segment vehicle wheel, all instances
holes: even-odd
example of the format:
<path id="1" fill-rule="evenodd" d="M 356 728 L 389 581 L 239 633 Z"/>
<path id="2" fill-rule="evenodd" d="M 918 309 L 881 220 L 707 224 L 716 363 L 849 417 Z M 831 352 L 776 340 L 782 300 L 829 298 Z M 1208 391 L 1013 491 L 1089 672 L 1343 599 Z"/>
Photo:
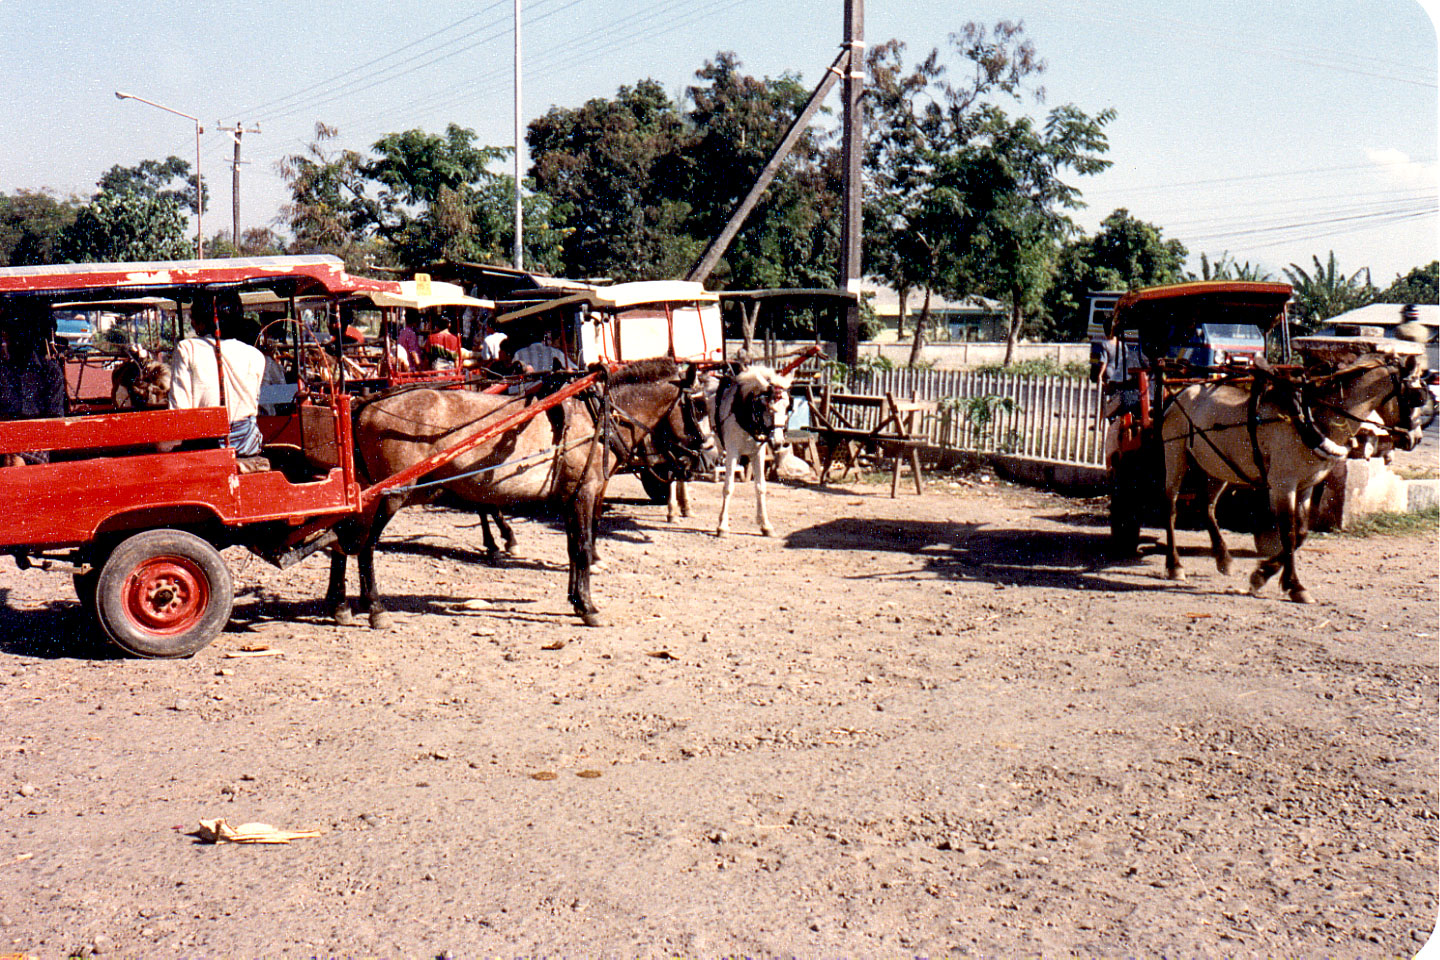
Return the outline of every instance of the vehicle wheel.
<path id="1" fill-rule="evenodd" d="M 649 469 L 641 469 L 638 474 L 642 486 L 652 503 L 659 504 L 667 504 L 669 497 L 669 482 Z"/>
<path id="2" fill-rule="evenodd" d="M 1133 468 L 1126 457 L 1116 457 L 1109 475 L 1110 491 L 1109 517 L 1110 521 L 1110 552 L 1117 557 L 1131 557 L 1138 553 L 1141 524 L 1141 502 L 1138 490 L 1131 476 Z"/>
<path id="3" fill-rule="evenodd" d="M 212 641 L 228 622 L 233 604 L 233 583 L 228 568 L 216 549 L 206 540 L 185 531 L 163 529 L 141 532 L 122 542 L 109 556 L 96 579 L 95 601 L 98 620 L 109 639 L 132 655 L 149 658 L 189 657 Z"/>

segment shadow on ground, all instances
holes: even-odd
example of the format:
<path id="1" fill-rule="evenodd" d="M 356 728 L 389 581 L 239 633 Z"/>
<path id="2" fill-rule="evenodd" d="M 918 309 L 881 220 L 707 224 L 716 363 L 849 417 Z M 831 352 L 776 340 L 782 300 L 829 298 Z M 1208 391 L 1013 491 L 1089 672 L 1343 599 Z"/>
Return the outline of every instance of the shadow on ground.
<path id="1" fill-rule="evenodd" d="M 1158 579 L 1149 580 L 1121 579 L 1111 575 L 1145 563 L 1143 556 L 1116 559 L 1108 554 L 1108 530 L 1087 528 L 1054 532 L 990 527 L 962 522 L 911 521 L 891 519 L 842 518 L 795 531 L 786 539 L 786 548 L 820 550 L 875 550 L 899 552 L 914 556 L 924 570 L 947 579 L 1087 590 L 1104 589 L 1122 592 L 1187 589 L 1184 585 Z M 1182 556 L 1209 557 L 1208 547 L 1181 547 Z M 1142 554 L 1158 552 L 1163 547 L 1152 539 L 1142 545 Z"/>

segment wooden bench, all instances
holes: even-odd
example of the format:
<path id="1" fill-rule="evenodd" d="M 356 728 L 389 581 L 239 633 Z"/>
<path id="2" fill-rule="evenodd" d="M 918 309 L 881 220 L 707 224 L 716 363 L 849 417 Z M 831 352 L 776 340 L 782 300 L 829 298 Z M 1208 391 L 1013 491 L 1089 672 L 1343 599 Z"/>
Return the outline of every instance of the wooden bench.
<path id="1" fill-rule="evenodd" d="M 924 494 L 923 475 L 919 454 L 924 439 L 916 436 L 917 414 L 932 409 L 931 404 L 911 400 L 898 400 L 890 391 L 881 396 L 834 392 L 827 383 L 816 400 L 813 387 L 807 386 L 806 393 L 811 409 L 811 429 L 826 446 L 823 462 L 816 464 L 822 484 L 826 480 L 836 455 L 843 453 L 844 465 L 841 480 L 853 469 L 858 447 L 874 447 L 884 456 L 893 457 L 891 496 L 896 497 L 902 460 L 909 460 L 918 496 Z M 875 411 L 873 418 L 868 411 Z"/>

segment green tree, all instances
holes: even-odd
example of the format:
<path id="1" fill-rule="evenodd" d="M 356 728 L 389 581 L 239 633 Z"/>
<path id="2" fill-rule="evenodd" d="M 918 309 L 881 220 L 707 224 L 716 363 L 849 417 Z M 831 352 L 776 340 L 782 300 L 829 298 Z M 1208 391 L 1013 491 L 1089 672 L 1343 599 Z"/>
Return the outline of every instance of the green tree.
<path id="1" fill-rule="evenodd" d="M 1293 288 L 1294 309 L 1292 315 L 1303 327 L 1312 330 L 1329 318 L 1370 303 L 1375 299 L 1376 292 L 1370 281 L 1369 268 L 1363 268 L 1348 276 L 1340 271 L 1333 249 L 1324 265 L 1315 255 L 1313 273 L 1293 263 L 1283 271 Z"/>
<path id="2" fill-rule="evenodd" d="M 679 174 L 664 189 L 671 202 L 688 202 L 692 213 L 685 229 L 702 249 L 723 227 L 749 190 L 809 97 L 809 90 L 793 75 L 759 78 L 744 74 L 734 53 L 722 52 L 696 72 L 700 83 L 687 88 L 689 136 L 678 142 L 677 156 L 664 167 Z M 712 275 L 718 286 L 736 288 L 779 286 L 828 286 L 833 283 L 838 259 L 839 174 L 833 149 L 827 150 L 813 129 L 802 133 Z"/>
<path id="3" fill-rule="evenodd" d="M 1375 298 L 1378 302 L 1409 304 L 1440 304 L 1440 261 L 1433 261 L 1426 266 L 1414 268 L 1402 277 L 1397 275 L 1395 281 Z"/>
<path id="4" fill-rule="evenodd" d="M 276 165 L 290 192 L 291 200 L 282 206 L 277 223 L 291 231 L 291 253 L 329 253 L 342 257 L 351 271 L 362 269 L 368 259 L 379 257 L 389 263 L 388 251 L 373 241 L 371 234 L 379 218 L 379 204 L 367 195 L 366 158 L 354 150 L 332 150 L 328 144 L 338 138 L 338 128 L 316 122 L 313 139 L 304 153 L 285 156 Z"/>
<path id="5" fill-rule="evenodd" d="M 392 246 L 401 262 L 414 269 L 436 260 L 484 260 L 499 255 L 513 227 L 506 215 L 509 205 L 494 204 L 495 192 L 483 190 L 501 178 L 487 168 L 506 154 L 502 148 L 476 147 L 474 131 L 451 123 L 442 137 L 416 129 L 385 135 L 372 148 L 377 157 L 363 166 L 362 175 L 379 186 L 375 228 Z"/>
<path id="6" fill-rule="evenodd" d="M 111 192 L 103 191 L 78 210 L 74 222 L 60 233 L 59 246 L 62 257 L 71 262 L 127 262 L 177 260 L 193 256 L 195 246 L 186 236 L 186 220 L 179 201 L 174 197 L 125 191 Z"/>
<path id="7" fill-rule="evenodd" d="M 1044 91 L 1028 86 L 1045 68 L 1020 24 L 1002 20 L 992 29 L 972 21 L 948 40 L 966 70 L 966 80 L 950 83 L 936 49 L 909 71 L 902 63 L 903 44 L 893 41 L 873 49 L 866 60 L 870 82 L 866 93 L 868 138 L 865 166 L 867 179 L 866 242 L 870 274 L 891 284 L 904 298 L 914 289 L 922 292 L 922 310 L 915 323 L 910 363 L 918 362 L 928 322 L 931 293 L 936 290 L 958 296 L 976 292 L 966 273 L 966 249 L 976 226 L 974 200 L 966 191 L 966 177 L 959 154 L 983 128 L 984 98 L 1002 95 L 1019 100 L 1027 90 L 1040 100 Z"/>
<path id="8" fill-rule="evenodd" d="M 1196 280 L 1227 280 L 1263 282 L 1273 280 L 1273 273 L 1247 261 L 1242 264 L 1232 258 L 1227 252 L 1212 262 L 1206 253 L 1201 253 L 1201 269 L 1199 274 L 1187 273 L 1187 279 Z"/>
<path id="9" fill-rule="evenodd" d="M 0 266 L 49 264 L 60 261 L 60 235 L 74 221 L 79 204 L 74 200 L 60 200 L 45 191 L 20 190 L 11 195 L 0 194 Z"/>
<path id="10" fill-rule="evenodd" d="M 97 184 L 101 193 L 135 193 L 146 196 L 171 197 L 192 214 L 198 211 L 191 165 L 186 161 L 173 155 L 162 161 L 144 160 L 134 167 L 113 166 L 102 175 Z M 207 210 L 210 204 L 210 191 L 202 175 L 201 186 Z M 179 187 L 170 186 L 178 181 Z"/>
<path id="11" fill-rule="evenodd" d="M 1061 177 L 1068 171 L 1087 176 L 1103 171 L 1111 164 L 1100 155 L 1109 147 L 1103 130 L 1115 113 L 1107 109 L 1092 117 L 1070 104 L 1052 110 L 1041 127 L 1027 117 L 1012 119 L 994 105 L 980 108 L 976 131 L 958 150 L 942 175 L 952 178 L 969 211 L 963 227 L 971 238 L 962 256 L 961 276 L 969 291 L 981 293 L 1009 303 L 1010 319 L 1004 364 L 1009 365 L 1027 318 L 1036 314 L 1053 278 L 1061 243 L 1077 230 L 1067 211 L 1082 207 L 1079 190 Z"/>
<path id="12" fill-rule="evenodd" d="M 665 188 L 676 181 L 675 154 L 690 135 L 684 118 L 658 82 L 646 79 L 633 86 L 622 86 L 614 99 L 594 98 L 577 109 L 555 107 L 528 125 L 527 136 L 536 188 L 550 196 L 565 231 L 561 246 L 566 272 L 582 275 L 607 275 L 625 279 L 652 279 L 677 276 L 699 255 L 700 246 L 684 229 L 692 211 L 689 202 L 671 197 Z"/>
<path id="13" fill-rule="evenodd" d="M 1088 322 L 1088 293 L 1110 290 L 1128 290 L 1180 281 L 1187 250 L 1177 239 L 1166 240 L 1160 227 L 1131 216 L 1128 210 L 1120 207 L 1106 217 L 1093 237 L 1079 237 L 1066 242 L 1059 253 L 1054 284 L 1045 297 L 1046 321 L 1044 334 L 1058 339 L 1079 340 L 1085 338 Z"/>

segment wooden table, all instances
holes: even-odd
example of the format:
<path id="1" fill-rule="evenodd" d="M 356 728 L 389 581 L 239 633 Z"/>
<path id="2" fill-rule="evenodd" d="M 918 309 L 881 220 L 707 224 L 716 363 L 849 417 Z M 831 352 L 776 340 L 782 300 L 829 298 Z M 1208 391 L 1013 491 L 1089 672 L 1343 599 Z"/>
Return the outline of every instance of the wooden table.
<path id="1" fill-rule="evenodd" d="M 836 455 L 843 450 L 845 465 L 841 475 L 842 480 L 854 466 L 857 445 L 872 446 L 893 457 L 891 497 L 897 496 L 901 462 L 908 457 L 914 479 L 917 495 L 924 495 L 923 474 L 919 454 L 923 439 L 916 436 L 917 414 L 930 409 L 930 404 L 913 400 L 899 400 L 889 391 L 882 396 L 834 392 L 827 383 L 817 401 L 810 386 L 806 390 L 812 413 L 812 430 L 827 444 L 823 463 L 818 465 L 821 483 L 825 482 Z M 864 410 L 879 410 L 877 422 L 872 426 L 860 422 Z"/>

